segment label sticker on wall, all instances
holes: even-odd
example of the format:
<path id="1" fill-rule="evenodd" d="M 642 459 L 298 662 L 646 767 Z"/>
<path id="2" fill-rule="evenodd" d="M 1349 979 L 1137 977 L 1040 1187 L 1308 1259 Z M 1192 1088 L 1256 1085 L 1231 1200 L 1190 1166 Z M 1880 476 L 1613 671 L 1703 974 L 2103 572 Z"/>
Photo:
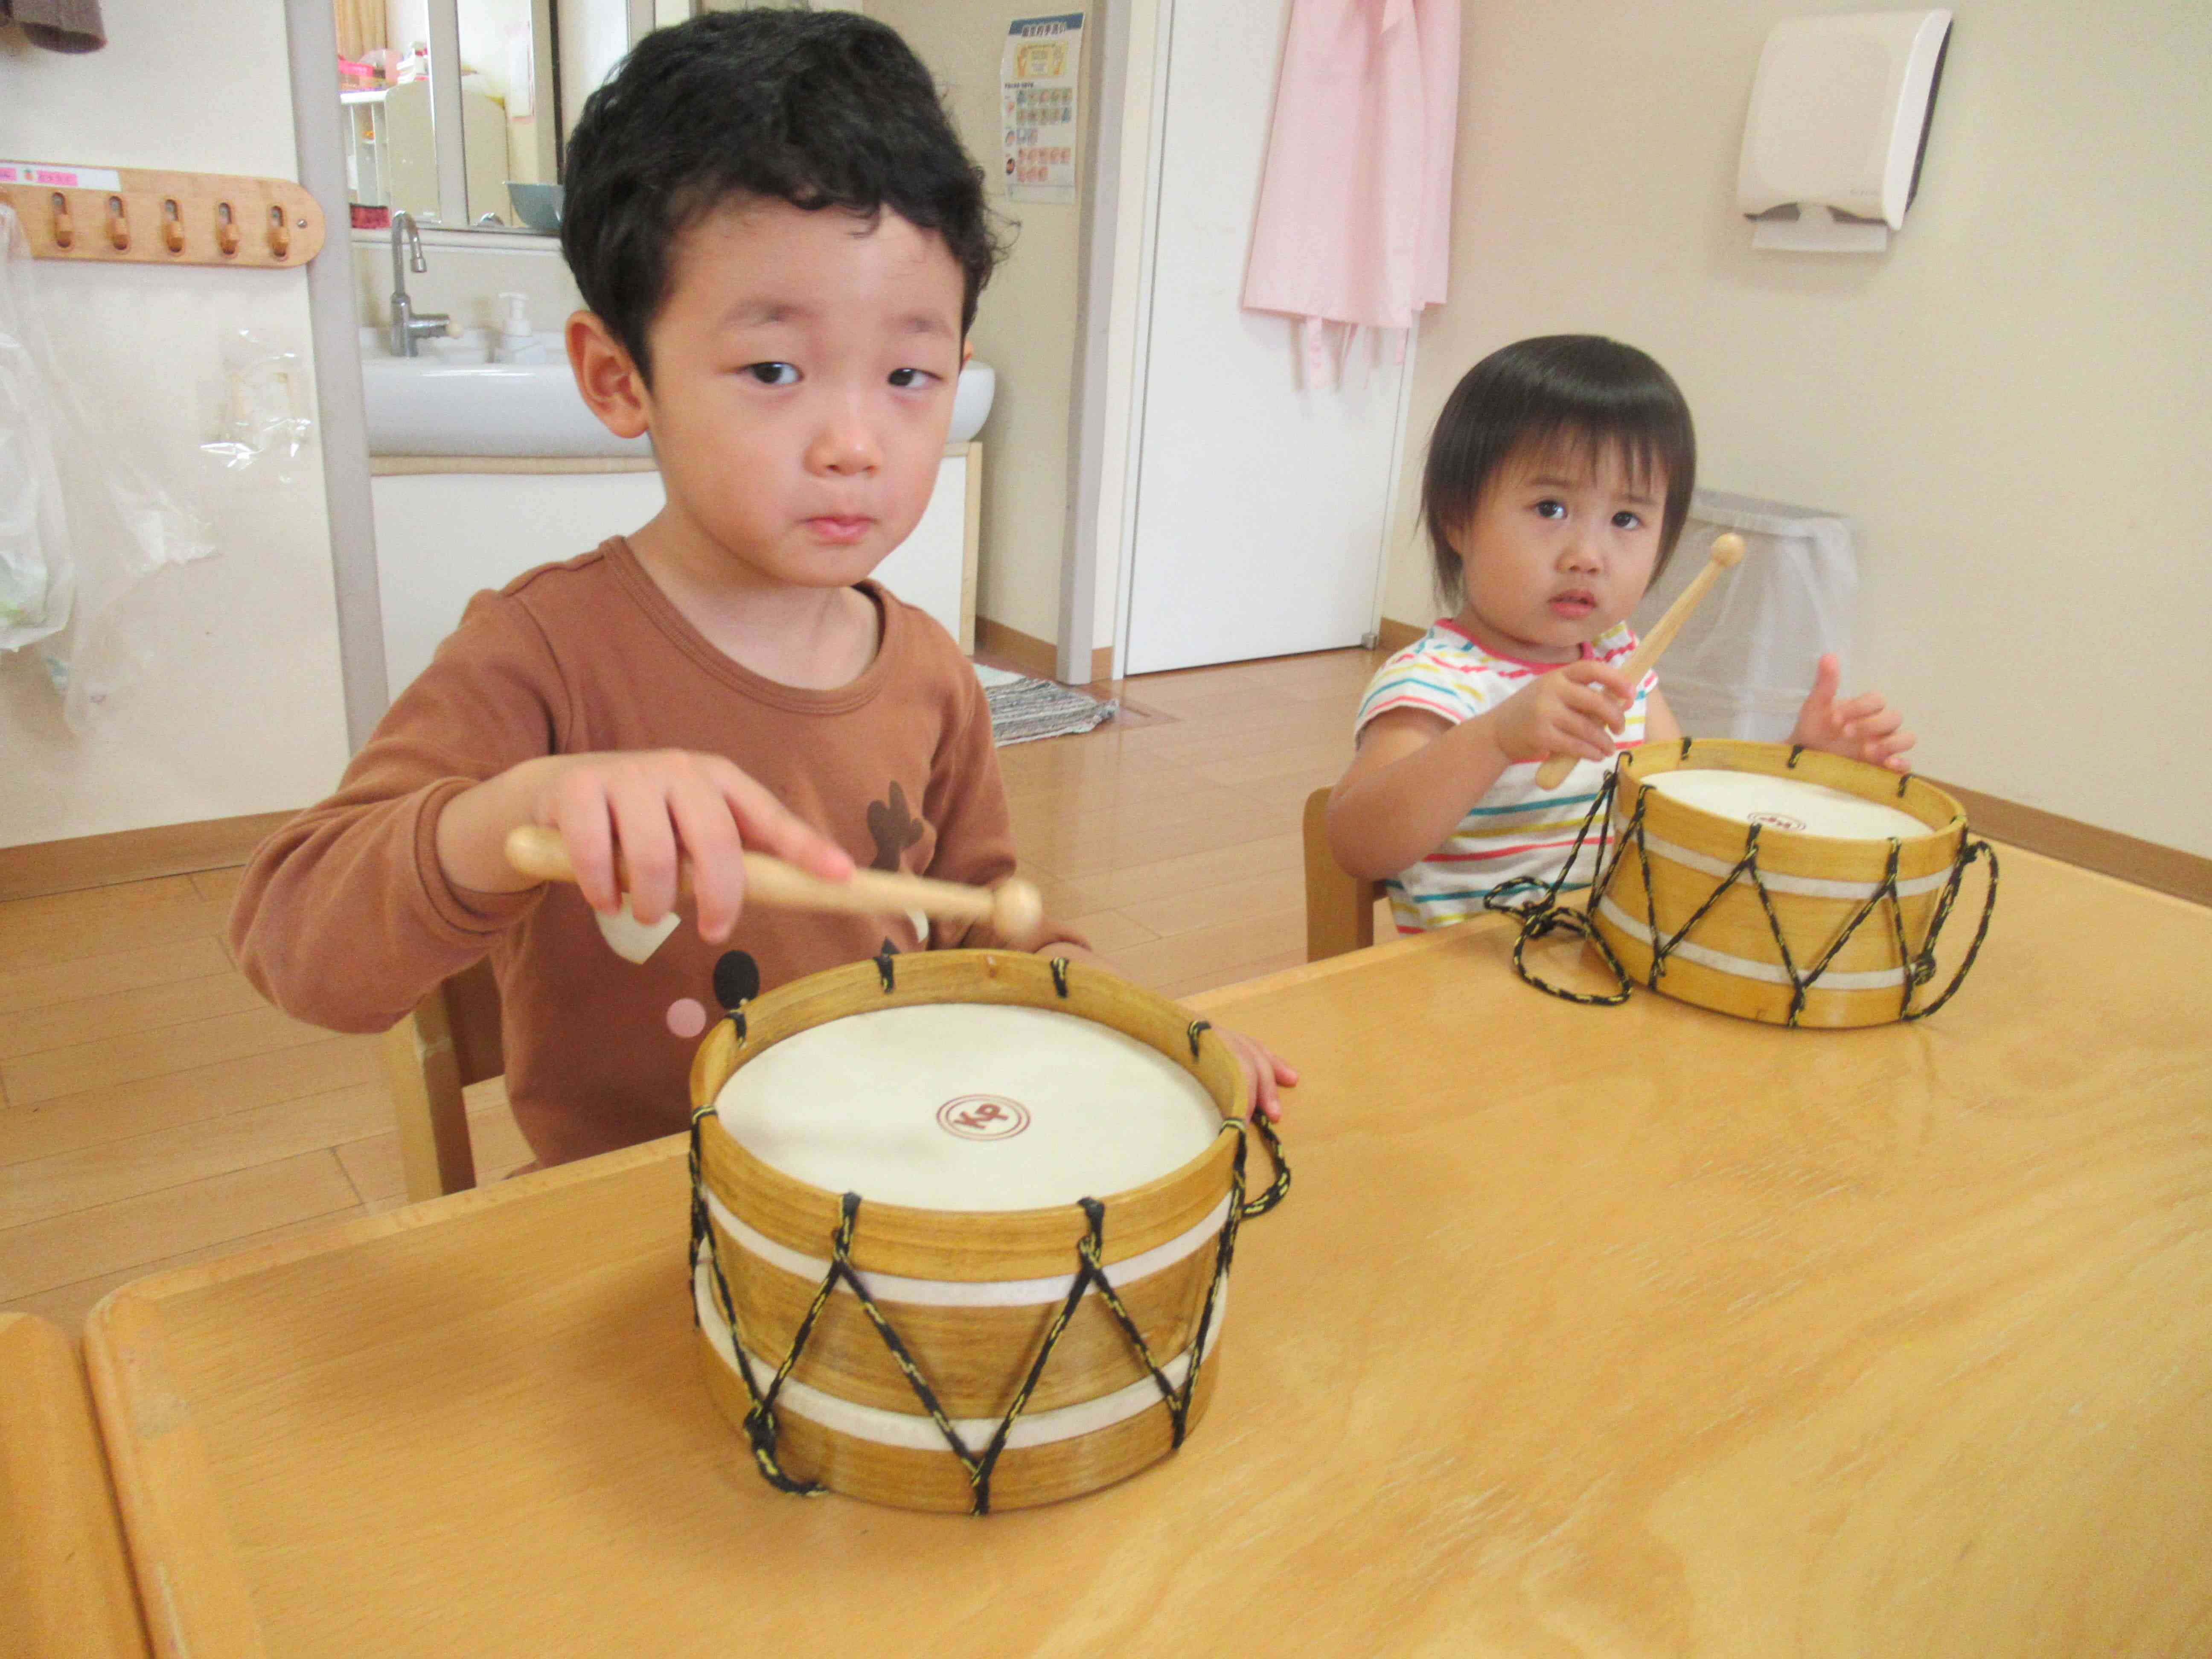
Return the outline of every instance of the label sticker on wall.
<path id="1" fill-rule="evenodd" d="M 66 189 L 118 191 L 121 187 L 120 176 L 116 170 L 14 161 L 0 161 L 0 185 L 24 185 Z"/>

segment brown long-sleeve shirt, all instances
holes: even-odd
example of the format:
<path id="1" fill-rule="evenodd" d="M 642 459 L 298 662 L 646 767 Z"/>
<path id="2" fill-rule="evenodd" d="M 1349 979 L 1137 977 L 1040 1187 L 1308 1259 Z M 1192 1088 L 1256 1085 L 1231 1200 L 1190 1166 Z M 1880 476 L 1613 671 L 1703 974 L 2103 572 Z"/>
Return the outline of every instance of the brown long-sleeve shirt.
<path id="1" fill-rule="evenodd" d="M 498 594 L 479 594 L 429 667 L 399 696 L 331 797 L 273 834 L 249 864 L 230 921 L 234 946 L 251 981 L 295 1017 L 343 1031 L 388 1029 L 440 981 L 489 952 L 501 992 L 508 1094 L 520 1124 L 541 1160 L 557 1163 L 683 1129 L 688 1121 L 687 1073 L 700 1015 L 718 1016 L 714 969 L 726 951 L 750 954 L 763 988 L 876 954 L 886 936 L 901 949 L 994 943 L 981 927 L 921 939 L 909 921 L 747 908 L 725 945 L 707 945 L 685 901 L 680 924 L 641 965 L 615 954 L 576 889 L 564 886 L 499 895 L 459 889 L 445 878 L 434 847 L 438 813 L 459 793 L 521 762 L 550 754 L 675 748 L 724 755 L 866 866 L 990 885 L 1012 874 L 1015 860 L 987 705 L 971 666 L 934 621 L 869 583 L 883 623 L 876 659 L 855 682 L 832 690 L 796 690 L 752 673 L 716 649 L 678 613 L 618 537 L 589 555 L 527 573 Z"/>

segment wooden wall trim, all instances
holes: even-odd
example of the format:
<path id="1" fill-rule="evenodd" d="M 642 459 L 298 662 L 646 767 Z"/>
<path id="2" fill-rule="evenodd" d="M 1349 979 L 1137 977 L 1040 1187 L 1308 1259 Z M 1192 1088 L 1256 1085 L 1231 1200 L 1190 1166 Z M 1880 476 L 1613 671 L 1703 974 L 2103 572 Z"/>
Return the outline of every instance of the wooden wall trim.
<path id="1" fill-rule="evenodd" d="M 1055 679 L 1058 672 L 1058 653 L 1056 645 L 979 615 L 975 619 L 975 652 L 978 656 L 995 657 L 1012 670 L 1034 678 Z M 1100 647 L 1091 652 L 1091 684 L 1105 681 L 1111 672 L 1111 647 Z"/>
<path id="2" fill-rule="evenodd" d="M 0 901 L 227 867 L 243 863 L 259 842 L 294 815 L 289 812 L 274 812 L 151 828 L 0 848 Z"/>
<path id="3" fill-rule="evenodd" d="M 1387 653 L 1394 653 L 1413 642 L 1428 631 L 1425 627 L 1400 621 L 1385 617 L 1380 620 L 1377 630 L 1378 647 Z"/>
<path id="4" fill-rule="evenodd" d="M 2212 906 L 2212 860 L 1930 778 L 1930 781 L 1955 797 L 1965 809 L 1973 834 L 2201 904 Z"/>

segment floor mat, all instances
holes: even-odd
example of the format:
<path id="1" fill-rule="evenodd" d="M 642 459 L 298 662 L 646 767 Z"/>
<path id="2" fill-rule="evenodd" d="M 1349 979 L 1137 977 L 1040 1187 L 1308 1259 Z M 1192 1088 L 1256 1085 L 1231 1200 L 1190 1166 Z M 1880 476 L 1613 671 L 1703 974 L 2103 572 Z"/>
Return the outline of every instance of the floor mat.
<path id="1" fill-rule="evenodd" d="M 1033 678 L 977 665 L 975 671 L 987 692 L 996 746 L 1004 746 L 1059 736 L 1088 732 L 1117 714 L 1119 700 L 1101 701 L 1072 688 L 1048 679 Z"/>

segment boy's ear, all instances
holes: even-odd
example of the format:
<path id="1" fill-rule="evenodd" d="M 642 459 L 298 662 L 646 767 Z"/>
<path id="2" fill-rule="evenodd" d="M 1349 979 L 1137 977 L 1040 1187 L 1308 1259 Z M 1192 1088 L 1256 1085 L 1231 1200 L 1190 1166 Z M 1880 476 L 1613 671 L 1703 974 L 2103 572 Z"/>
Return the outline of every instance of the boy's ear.
<path id="1" fill-rule="evenodd" d="M 963 336 L 961 362 L 963 368 L 971 362 L 974 355 L 974 346 L 971 339 Z"/>
<path id="2" fill-rule="evenodd" d="M 602 319 L 590 311 L 578 311 L 567 320 L 564 340 L 576 384 L 586 404 L 614 435 L 625 439 L 637 438 L 648 429 L 649 398 L 643 378 L 626 349 L 614 337 Z"/>

